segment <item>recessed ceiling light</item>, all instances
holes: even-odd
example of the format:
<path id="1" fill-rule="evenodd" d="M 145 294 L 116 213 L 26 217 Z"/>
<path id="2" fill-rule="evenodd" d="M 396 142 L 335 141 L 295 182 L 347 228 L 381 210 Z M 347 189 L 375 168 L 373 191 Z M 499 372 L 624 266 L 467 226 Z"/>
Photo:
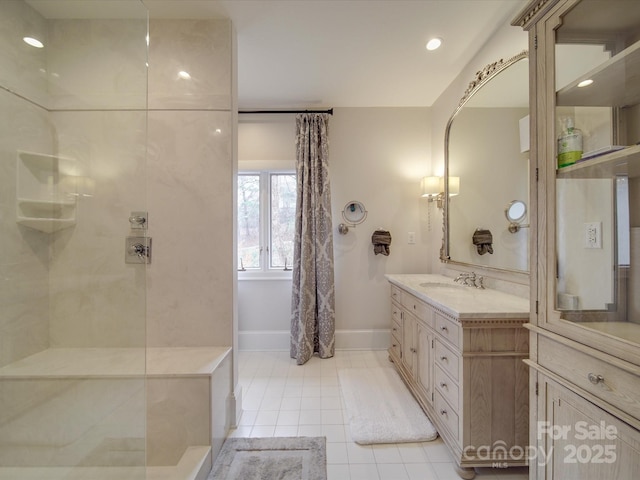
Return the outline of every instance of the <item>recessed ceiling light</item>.
<path id="1" fill-rule="evenodd" d="M 431 50 L 429 51 L 435 50 L 440 47 L 442 43 L 442 39 L 437 37 L 428 41 L 426 45 L 427 50 Z"/>
<path id="2" fill-rule="evenodd" d="M 29 45 L 34 47 L 37 48 L 43 48 L 44 46 L 42 42 L 35 38 L 26 36 L 27 37 L 23 37 L 23 41 Z"/>
<path id="3" fill-rule="evenodd" d="M 592 84 L 593 82 L 593 80 L 591 79 L 587 79 L 580 82 L 579 82 L 577 86 L 580 88 L 588 86 Z"/>
<path id="4" fill-rule="evenodd" d="M 180 71 L 179 73 L 178 71 L 178 76 L 183 79 L 191 79 L 191 75 L 188 72 L 184 71 Z"/>

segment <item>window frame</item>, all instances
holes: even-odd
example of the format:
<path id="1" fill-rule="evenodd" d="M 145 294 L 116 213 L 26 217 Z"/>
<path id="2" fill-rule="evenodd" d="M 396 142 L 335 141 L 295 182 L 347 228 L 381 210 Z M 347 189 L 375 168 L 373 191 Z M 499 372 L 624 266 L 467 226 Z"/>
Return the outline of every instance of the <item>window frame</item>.
<path id="1" fill-rule="evenodd" d="M 238 259 L 238 279 L 288 279 L 292 278 L 292 270 L 293 258 L 288 262 L 286 271 L 283 267 L 271 268 L 271 258 L 272 240 L 271 236 L 272 228 L 272 210 L 271 206 L 272 194 L 271 180 L 273 175 L 291 175 L 296 176 L 296 169 L 266 169 L 258 170 L 253 169 L 249 170 L 239 170 L 237 173 L 237 180 L 242 176 L 259 176 L 259 242 L 260 246 L 259 263 L 259 268 L 247 268 L 243 271 L 240 266 L 238 248 L 236 248 L 236 255 Z M 235 228 L 239 231 L 239 225 Z"/>

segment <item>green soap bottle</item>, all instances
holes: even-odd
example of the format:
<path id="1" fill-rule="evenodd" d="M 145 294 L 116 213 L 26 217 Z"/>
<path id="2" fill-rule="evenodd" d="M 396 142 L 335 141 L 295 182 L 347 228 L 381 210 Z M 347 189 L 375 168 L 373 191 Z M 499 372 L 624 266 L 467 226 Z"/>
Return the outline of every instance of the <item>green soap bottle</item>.
<path id="1" fill-rule="evenodd" d="M 557 153 L 557 158 L 558 168 L 562 168 L 573 164 L 581 159 L 583 152 L 583 136 L 582 131 L 574 127 L 574 123 L 572 118 L 566 118 L 564 122 L 564 129 L 558 138 Z"/>

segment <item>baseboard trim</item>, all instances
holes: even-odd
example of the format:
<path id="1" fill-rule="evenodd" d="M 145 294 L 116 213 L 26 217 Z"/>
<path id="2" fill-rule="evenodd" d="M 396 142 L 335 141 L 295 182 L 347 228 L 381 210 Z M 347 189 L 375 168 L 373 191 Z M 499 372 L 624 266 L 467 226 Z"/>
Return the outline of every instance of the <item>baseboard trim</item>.
<path id="1" fill-rule="evenodd" d="M 390 329 L 368 329 L 366 330 L 336 330 L 336 340 L 335 344 L 337 350 L 384 350 L 389 347 L 390 337 Z M 290 347 L 290 332 L 285 330 L 280 330 L 276 331 L 238 331 L 238 349 L 241 351 L 288 351 Z"/>

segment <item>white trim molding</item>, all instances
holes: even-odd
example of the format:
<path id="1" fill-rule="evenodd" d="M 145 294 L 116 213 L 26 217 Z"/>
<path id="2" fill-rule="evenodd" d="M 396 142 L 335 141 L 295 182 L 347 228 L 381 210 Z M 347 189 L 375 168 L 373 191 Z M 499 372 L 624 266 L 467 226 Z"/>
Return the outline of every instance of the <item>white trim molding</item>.
<path id="1" fill-rule="evenodd" d="M 336 330 L 335 335 L 335 341 L 336 349 L 341 350 L 384 350 L 388 348 L 390 343 L 390 329 L 366 329 L 364 330 Z M 289 350 L 290 344 L 290 332 L 287 330 L 275 330 L 271 331 L 238 331 L 238 345 L 240 351 L 276 351 Z"/>

